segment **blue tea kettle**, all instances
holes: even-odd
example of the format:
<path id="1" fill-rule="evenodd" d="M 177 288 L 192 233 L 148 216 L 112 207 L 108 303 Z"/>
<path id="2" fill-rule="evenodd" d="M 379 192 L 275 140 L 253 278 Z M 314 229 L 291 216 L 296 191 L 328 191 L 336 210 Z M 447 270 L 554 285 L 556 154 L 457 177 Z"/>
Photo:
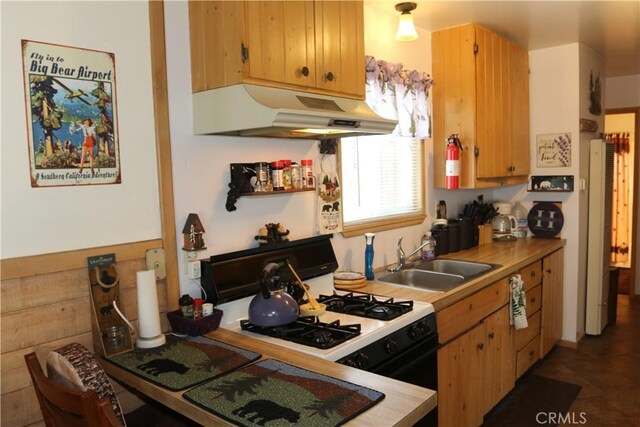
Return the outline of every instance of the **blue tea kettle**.
<path id="1" fill-rule="evenodd" d="M 261 290 L 252 300 L 249 307 L 249 318 L 250 322 L 257 326 L 267 327 L 280 326 L 292 323 L 297 319 L 299 311 L 299 307 L 296 301 L 287 293 L 282 288 L 279 284 L 280 277 L 277 274 L 280 268 L 278 264 L 274 263 L 269 263 L 263 269 L 263 274 L 260 282 Z"/>

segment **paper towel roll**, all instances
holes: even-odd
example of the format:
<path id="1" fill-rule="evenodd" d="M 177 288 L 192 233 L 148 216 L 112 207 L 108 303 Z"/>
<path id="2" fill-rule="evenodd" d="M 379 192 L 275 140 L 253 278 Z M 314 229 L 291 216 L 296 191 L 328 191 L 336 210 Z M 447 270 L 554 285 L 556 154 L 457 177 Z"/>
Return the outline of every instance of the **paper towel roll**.
<path id="1" fill-rule="evenodd" d="M 155 274 L 155 270 L 147 270 L 136 272 L 137 284 L 138 316 L 138 337 L 136 345 L 141 348 L 152 348 L 164 344 L 165 338 L 161 331 Z"/>

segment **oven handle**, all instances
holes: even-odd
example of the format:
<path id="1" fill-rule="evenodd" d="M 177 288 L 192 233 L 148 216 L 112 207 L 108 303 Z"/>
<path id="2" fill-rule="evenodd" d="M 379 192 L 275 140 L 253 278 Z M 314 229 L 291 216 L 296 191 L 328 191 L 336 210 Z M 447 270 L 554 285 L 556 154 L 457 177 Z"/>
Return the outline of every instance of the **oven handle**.
<path id="1" fill-rule="evenodd" d="M 410 353 L 414 353 L 418 355 L 411 360 L 420 359 L 426 359 L 433 356 L 441 346 L 438 342 L 438 334 L 435 333 L 422 340 L 411 347 L 406 349 L 390 359 L 372 369 L 371 372 L 383 375 L 382 373 L 388 366 L 393 364 L 398 360 L 406 357 Z"/>

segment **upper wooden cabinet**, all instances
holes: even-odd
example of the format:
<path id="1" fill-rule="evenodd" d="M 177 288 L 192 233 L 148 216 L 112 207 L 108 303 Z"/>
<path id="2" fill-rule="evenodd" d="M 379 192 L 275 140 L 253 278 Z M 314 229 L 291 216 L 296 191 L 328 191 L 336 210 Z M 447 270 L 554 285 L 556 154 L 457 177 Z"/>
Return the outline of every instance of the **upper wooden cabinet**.
<path id="1" fill-rule="evenodd" d="M 462 144 L 460 188 L 477 188 L 527 182 L 529 172 L 529 92 L 528 53 L 505 39 L 475 24 L 469 24 L 432 33 L 434 148 L 434 187 L 445 188 L 445 139 L 452 134 L 458 134 Z"/>
<path id="2" fill-rule="evenodd" d="M 192 91 L 196 92 L 241 83 L 275 86 L 317 93 L 337 94 L 351 98 L 364 99 L 365 83 L 363 5 L 360 1 L 189 1 L 191 51 Z"/>

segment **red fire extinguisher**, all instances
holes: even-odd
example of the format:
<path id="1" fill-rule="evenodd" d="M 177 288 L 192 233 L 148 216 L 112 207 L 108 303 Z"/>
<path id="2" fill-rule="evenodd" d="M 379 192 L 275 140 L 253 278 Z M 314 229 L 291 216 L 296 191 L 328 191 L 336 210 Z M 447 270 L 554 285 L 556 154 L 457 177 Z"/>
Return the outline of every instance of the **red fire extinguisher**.
<path id="1" fill-rule="evenodd" d="M 447 140 L 445 173 L 446 181 L 446 189 L 459 189 L 460 185 L 460 151 L 462 150 L 462 146 L 458 137 L 458 134 L 452 134 Z"/>

